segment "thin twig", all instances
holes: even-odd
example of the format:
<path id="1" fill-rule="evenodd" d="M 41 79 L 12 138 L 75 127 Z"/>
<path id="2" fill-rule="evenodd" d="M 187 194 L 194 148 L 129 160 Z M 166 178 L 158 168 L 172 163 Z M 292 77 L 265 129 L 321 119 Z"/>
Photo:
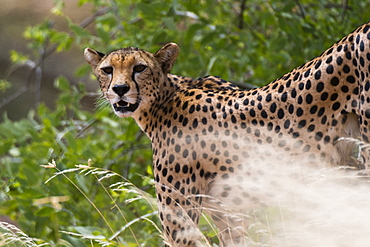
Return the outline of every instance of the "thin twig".
<path id="1" fill-rule="evenodd" d="M 238 27 L 242 30 L 244 27 L 244 17 L 243 19 L 245 9 L 246 7 L 246 0 L 241 0 L 240 5 L 239 21 Z"/>
<path id="2" fill-rule="evenodd" d="M 305 19 L 305 15 L 306 17 L 305 12 L 305 11 L 302 5 L 299 0 L 295 0 L 295 1 L 298 6 L 300 10 L 301 17 L 304 19 Z"/>

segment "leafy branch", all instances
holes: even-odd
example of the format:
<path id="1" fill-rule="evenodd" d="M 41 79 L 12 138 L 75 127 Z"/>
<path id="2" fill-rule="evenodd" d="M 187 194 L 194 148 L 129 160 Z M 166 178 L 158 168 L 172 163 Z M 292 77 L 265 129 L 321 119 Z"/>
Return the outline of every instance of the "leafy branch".
<path id="1" fill-rule="evenodd" d="M 39 58 L 35 61 L 29 60 L 19 63 L 14 64 L 8 68 L 6 72 L 5 81 L 8 81 L 11 75 L 17 70 L 25 66 L 28 70 L 26 74 L 26 81 L 25 85 L 20 88 L 13 93 L 8 96 L 3 98 L 0 102 L 0 108 L 2 108 L 25 93 L 29 91 L 32 86 L 32 79 L 35 77 L 36 99 L 36 104 L 38 104 L 40 100 L 40 92 L 43 70 L 43 66 L 45 59 L 49 57 L 53 54 L 58 50 L 58 44 L 53 44 L 51 47 L 47 48 L 50 39 L 46 39 L 46 42 L 44 42 L 43 46 L 40 50 L 40 54 Z M 78 26 L 83 29 L 95 21 L 97 17 L 101 16 L 110 11 L 110 7 L 103 7 L 82 21 Z M 74 32 L 69 32 L 68 34 L 69 38 L 74 36 Z"/>

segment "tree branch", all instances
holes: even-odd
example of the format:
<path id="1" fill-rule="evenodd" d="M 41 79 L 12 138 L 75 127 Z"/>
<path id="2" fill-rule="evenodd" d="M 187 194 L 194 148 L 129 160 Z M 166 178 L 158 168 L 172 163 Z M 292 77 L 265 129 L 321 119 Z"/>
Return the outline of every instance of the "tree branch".
<path id="1" fill-rule="evenodd" d="M 305 19 L 305 15 L 306 17 L 305 12 L 305 11 L 302 5 L 299 0 L 295 0 L 295 1 L 298 6 L 299 7 L 302 18 Z"/>
<path id="2" fill-rule="evenodd" d="M 57 49 L 57 45 L 56 44 L 43 51 L 39 59 L 38 58 L 35 62 L 30 60 L 26 61 L 26 63 L 20 65 L 10 66 L 7 71 L 5 80 L 8 80 L 12 73 L 13 73 L 20 68 L 25 66 L 30 68 L 27 74 L 27 81 L 26 85 L 22 87 L 7 97 L 3 98 L 0 102 L 0 109 L 25 93 L 28 92 L 31 86 L 31 82 L 34 75 L 36 75 L 36 86 L 39 87 L 41 86 L 41 79 L 42 71 L 41 66 L 47 57 L 51 56 Z M 81 28 L 85 28 L 96 20 L 96 18 L 105 14 L 110 10 L 110 7 L 104 7 L 82 21 L 79 25 Z M 38 102 L 39 93 L 37 93 L 36 97 Z M 68 33 L 72 36 L 74 35 L 72 32 Z"/>
<path id="3" fill-rule="evenodd" d="M 243 29 L 244 27 L 244 17 L 243 19 L 244 12 L 246 8 L 246 0 L 241 0 L 240 5 L 239 21 L 238 27 L 240 28 L 238 29 Z"/>

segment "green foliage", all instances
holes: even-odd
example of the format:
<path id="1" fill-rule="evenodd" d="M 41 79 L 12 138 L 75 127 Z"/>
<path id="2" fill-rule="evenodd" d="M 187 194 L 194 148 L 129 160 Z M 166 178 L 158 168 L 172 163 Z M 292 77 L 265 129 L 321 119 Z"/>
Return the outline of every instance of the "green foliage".
<path id="1" fill-rule="evenodd" d="M 52 110 L 43 104 L 29 113 L 28 117 L 16 122 L 5 119 L 0 125 L 0 215 L 8 215 L 30 237 L 43 240 L 34 240 L 40 244 L 44 241 L 53 246 L 91 246 L 94 242 L 102 245 L 129 246 L 159 246 L 161 241 L 153 200 L 154 193 L 152 177 L 150 143 L 131 119 L 117 119 L 107 106 L 98 107 L 94 113 L 81 110 L 80 101 L 87 93 L 83 84 L 71 86 L 67 78 L 60 76 L 55 81 L 55 87 L 60 90 L 56 103 L 56 109 Z M 226 80 L 245 82 L 260 86 L 269 82 L 317 55 L 343 36 L 370 19 L 369 1 L 356 2 L 349 6 L 343 6 L 341 1 L 263 1 L 259 0 L 245 1 L 245 8 L 241 8 L 241 1 L 221 1 L 203 0 L 175 1 L 143 0 L 139 1 L 121 0 L 114 1 L 92 0 L 80 0 L 79 5 L 89 4 L 96 11 L 91 23 L 77 24 L 64 14 L 64 1 L 58 0 L 50 11 L 56 17 L 65 19 L 67 30 L 56 30 L 50 17 L 41 24 L 26 28 L 24 35 L 29 41 L 30 54 L 24 55 L 14 51 L 10 53 L 13 64 L 22 64 L 31 58 L 37 61 L 54 52 L 67 52 L 73 47 L 81 50 L 75 56 L 82 57 L 82 49 L 88 46 L 103 52 L 128 46 L 136 46 L 154 52 L 167 42 L 177 42 L 182 50 L 172 73 L 196 77 L 209 74 L 222 76 Z M 90 68 L 84 63 L 75 71 L 78 78 L 83 78 L 90 73 Z M 9 82 L 0 81 L 0 89 L 5 90 Z M 54 159 L 57 167 L 43 168 Z M 74 167 L 80 163 L 86 166 Z"/>

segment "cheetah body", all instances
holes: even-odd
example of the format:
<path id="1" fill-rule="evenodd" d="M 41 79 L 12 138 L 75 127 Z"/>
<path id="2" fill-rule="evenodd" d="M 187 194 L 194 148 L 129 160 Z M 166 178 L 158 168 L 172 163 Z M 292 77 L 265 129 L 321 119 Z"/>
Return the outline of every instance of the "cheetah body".
<path id="1" fill-rule="evenodd" d="M 366 152 L 356 153 L 357 146 L 342 143 L 340 137 L 355 137 L 368 144 L 369 139 L 370 99 L 369 95 L 370 85 L 369 73 L 370 67 L 370 24 L 365 24 L 332 46 L 318 57 L 263 87 L 249 91 L 243 90 L 220 78 L 211 76 L 195 79 L 169 74 L 179 50 L 176 44 L 167 44 L 154 54 L 135 48 L 127 48 L 111 52 L 105 55 L 88 48 L 85 51 L 85 57 L 97 76 L 104 95 L 111 103 L 115 113 L 121 117 L 132 116 L 152 142 L 154 174 L 161 221 L 167 243 L 174 246 L 196 246 L 200 240 L 196 228 L 202 211 L 207 208 L 220 232 L 220 241 L 223 246 L 245 245 L 244 230 L 247 220 L 235 219 L 217 210 L 223 205 L 229 206 L 228 213 L 245 209 L 245 205 L 261 204 L 266 196 L 261 191 L 242 188 L 231 196 L 229 182 L 233 179 L 239 181 L 263 179 L 263 170 L 250 165 L 265 159 L 285 161 L 306 159 L 310 165 L 348 166 L 364 169 L 369 158 Z"/>

